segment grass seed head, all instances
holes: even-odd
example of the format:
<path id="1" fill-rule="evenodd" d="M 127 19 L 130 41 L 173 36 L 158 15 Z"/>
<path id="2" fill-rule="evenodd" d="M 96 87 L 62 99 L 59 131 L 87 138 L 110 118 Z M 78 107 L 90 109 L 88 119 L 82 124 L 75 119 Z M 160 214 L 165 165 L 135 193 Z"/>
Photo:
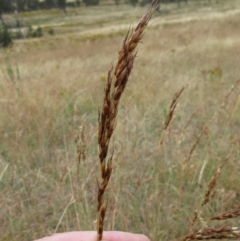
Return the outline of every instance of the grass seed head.
<path id="1" fill-rule="evenodd" d="M 97 224 L 98 240 L 101 240 L 103 231 L 105 212 L 106 214 L 106 208 L 103 204 L 104 194 L 110 179 L 112 171 L 112 156 L 108 159 L 108 152 L 110 140 L 112 136 L 114 129 L 116 125 L 116 120 L 118 109 L 119 102 L 126 86 L 131 72 L 133 68 L 134 61 L 136 57 L 136 48 L 142 37 L 143 37 L 144 31 L 156 8 L 155 2 L 148 10 L 141 19 L 134 30 L 128 31 L 125 38 L 124 38 L 122 46 L 119 52 L 118 60 L 115 69 L 112 65 L 108 73 L 108 77 L 106 82 L 103 103 L 101 111 L 99 114 L 98 143 L 98 154 L 100 166 L 100 175 L 101 179 L 98 186 L 98 192 L 97 217 L 98 221 Z"/>

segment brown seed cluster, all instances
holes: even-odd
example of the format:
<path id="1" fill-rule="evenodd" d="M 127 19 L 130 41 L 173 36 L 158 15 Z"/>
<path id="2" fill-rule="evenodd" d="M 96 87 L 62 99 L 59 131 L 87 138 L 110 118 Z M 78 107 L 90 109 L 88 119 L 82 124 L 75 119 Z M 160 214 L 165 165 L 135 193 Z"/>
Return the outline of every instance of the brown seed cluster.
<path id="1" fill-rule="evenodd" d="M 212 217 L 211 220 L 223 220 L 235 218 L 240 217 L 240 205 L 239 205 L 234 208 L 230 210 L 220 214 L 218 214 Z"/>
<path id="2" fill-rule="evenodd" d="M 178 100 L 180 96 L 184 90 L 184 87 L 182 88 L 177 92 L 175 94 L 172 101 L 170 106 L 169 111 L 165 120 L 164 126 L 163 128 L 165 131 L 168 127 L 170 123 L 173 118 L 174 112 L 176 108 L 178 101 Z"/>
<path id="3" fill-rule="evenodd" d="M 109 70 L 105 89 L 103 103 L 102 108 L 99 114 L 98 144 L 98 153 L 100 165 L 100 179 L 98 185 L 98 194 L 97 201 L 98 199 L 97 210 L 97 218 L 98 222 L 97 224 L 98 240 L 102 239 L 103 228 L 106 211 L 106 204 L 104 204 L 104 194 L 110 178 L 112 170 L 112 156 L 108 157 L 108 152 L 110 140 L 116 125 L 116 120 L 118 109 L 120 99 L 128 81 L 130 73 L 131 73 L 136 55 L 136 48 L 138 44 L 144 35 L 144 31 L 155 10 L 157 9 L 157 3 L 153 3 L 148 10 L 141 19 L 134 30 L 129 30 L 126 36 L 123 41 L 122 47 L 119 51 L 118 61 L 114 69 L 113 65 Z"/>
<path id="4" fill-rule="evenodd" d="M 206 205 L 214 196 L 215 195 L 215 191 L 213 194 L 212 191 L 213 189 L 216 185 L 217 180 L 219 177 L 221 173 L 223 168 L 229 159 L 228 157 L 227 157 L 220 166 L 215 174 L 212 178 L 208 186 L 208 189 L 205 195 L 205 197 L 201 205 L 202 206 Z"/>
<path id="5" fill-rule="evenodd" d="M 195 232 L 192 233 L 186 236 L 184 240 L 186 241 L 189 240 L 201 240 L 220 239 L 224 239 L 239 240 L 240 236 L 240 230 L 238 227 L 222 226 L 220 227 L 215 227 L 217 228 L 211 227 L 207 227 L 199 231 Z"/>

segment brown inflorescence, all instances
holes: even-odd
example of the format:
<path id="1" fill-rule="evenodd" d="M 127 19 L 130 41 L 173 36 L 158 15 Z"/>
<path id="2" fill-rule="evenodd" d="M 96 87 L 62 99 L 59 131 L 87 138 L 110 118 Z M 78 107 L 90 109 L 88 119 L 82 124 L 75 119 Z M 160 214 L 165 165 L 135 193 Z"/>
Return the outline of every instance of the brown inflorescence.
<path id="1" fill-rule="evenodd" d="M 122 47 L 119 51 L 119 55 L 117 64 L 116 64 L 114 69 L 113 65 L 108 72 L 107 82 L 106 83 L 102 108 L 99 114 L 98 143 L 98 154 L 100 165 L 100 179 L 98 184 L 97 211 L 97 224 L 98 240 L 102 239 L 104 220 L 106 212 L 106 205 L 104 202 L 104 194 L 110 178 L 112 170 L 112 156 L 108 157 L 108 152 L 110 140 L 116 125 L 116 120 L 118 109 L 120 99 L 128 81 L 129 76 L 132 70 L 134 61 L 136 56 L 136 48 L 138 44 L 144 35 L 144 31 L 155 10 L 157 9 L 157 4 L 155 1 L 141 19 L 134 30 L 129 30 L 126 36 L 123 41 Z"/>
<path id="2" fill-rule="evenodd" d="M 212 217 L 211 220 L 223 220 L 239 217 L 240 215 L 240 205 L 237 205 L 236 207 L 228 211 L 224 212 L 220 214 L 218 214 Z"/>
<path id="3" fill-rule="evenodd" d="M 224 239 L 239 240 L 240 236 L 240 230 L 238 227 L 224 226 L 213 228 L 215 227 L 207 227 L 199 231 L 195 232 L 193 232 L 188 235 L 183 239 L 184 241 L 191 240 L 201 240 L 220 239 Z"/>

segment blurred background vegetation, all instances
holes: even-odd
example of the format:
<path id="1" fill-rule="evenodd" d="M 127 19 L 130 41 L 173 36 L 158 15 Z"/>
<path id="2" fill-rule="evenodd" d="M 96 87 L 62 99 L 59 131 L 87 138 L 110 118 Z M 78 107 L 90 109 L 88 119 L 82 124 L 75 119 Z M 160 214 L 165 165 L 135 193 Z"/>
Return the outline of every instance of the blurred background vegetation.
<path id="1" fill-rule="evenodd" d="M 227 210 L 240 202 L 239 178 L 240 168 L 240 140 L 239 136 L 240 116 L 240 35 L 240 0 L 189 0 L 178 2 L 165 2 L 150 23 L 138 50 L 138 54 L 130 80 L 119 107 L 119 115 L 114 138 L 114 168 L 108 191 L 108 208 L 106 220 L 106 230 L 120 230 L 146 234 L 154 241 L 167 241 L 177 239 L 187 233 L 194 211 L 201 201 L 209 181 L 225 158 L 230 157 L 216 186 L 217 196 L 203 211 L 197 225 L 201 229 L 203 221 L 208 222 L 211 215 Z M 98 111 L 102 101 L 107 72 L 112 62 L 116 61 L 119 47 L 130 26 L 134 26 L 149 5 L 142 6 L 140 1 L 134 8 L 130 3 L 100 0 L 97 6 L 88 6 L 83 2 L 62 8 L 57 1 L 44 1 L 44 8 L 33 8 L 29 1 L 1 1 L 1 22 L 2 43 L 11 41 L 8 48 L 0 48 L 0 241 L 29 241 L 58 232 L 78 230 L 94 230 L 96 225 L 96 206 L 98 166 L 97 143 Z M 75 138 L 81 125 L 85 127 L 86 157 L 77 174 Z M 185 87 L 167 131 L 162 130 L 174 93 Z M 237 220 L 233 225 L 240 226 Z"/>
<path id="2" fill-rule="evenodd" d="M 70 16 L 79 14 L 79 8 L 83 9 L 86 7 L 96 6 L 125 6 L 127 5 L 135 7 L 138 6 L 143 7 L 150 4 L 152 0 L 0 0 L 0 47 L 7 47 L 12 45 L 14 39 L 18 39 L 42 37 L 43 35 L 42 27 L 40 26 L 41 20 L 38 26 L 32 27 L 32 24 L 36 24 L 33 18 L 29 18 L 30 15 L 26 13 L 32 12 L 35 16 L 34 18 L 36 21 L 45 9 L 45 16 L 47 10 L 51 10 L 51 13 L 47 14 L 49 16 L 44 20 L 48 21 L 51 16 L 57 17 L 56 11 L 58 10 L 62 11 L 66 15 Z M 215 4 L 219 2 L 219 0 L 204 0 L 206 1 L 198 0 L 161 0 L 162 4 L 170 4 L 179 8 L 183 6 L 191 5 L 192 2 L 194 2 L 201 5 L 203 1 L 205 5 L 206 4 Z M 49 27 L 47 31 L 48 35 L 54 35 L 55 33 L 53 28 Z M 43 20 L 42 16 L 39 18 Z M 121 7 L 119 7 L 120 11 Z"/>

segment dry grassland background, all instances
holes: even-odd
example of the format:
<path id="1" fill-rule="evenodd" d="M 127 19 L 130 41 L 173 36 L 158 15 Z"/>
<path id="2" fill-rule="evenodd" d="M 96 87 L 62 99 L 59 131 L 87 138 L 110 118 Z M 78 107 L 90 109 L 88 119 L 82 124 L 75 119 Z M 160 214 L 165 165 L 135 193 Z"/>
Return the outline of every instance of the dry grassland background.
<path id="1" fill-rule="evenodd" d="M 240 165 L 240 114 L 239 110 L 240 78 L 240 4 L 238 0 L 222 0 L 217 2 L 212 0 L 212 4 L 207 1 L 190 2 L 188 7 L 184 5 L 179 9 L 174 5 L 162 5 L 162 12 L 155 15 L 139 48 L 132 75 L 119 107 L 119 116 L 114 138 L 114 169 L 108 190 L 108 209 L 105 227 L 108 230 L 118 230 L 144 233 L 154 241 L 172 240 L 185 234 L 194 211 L 201 201 L 209 181 L 222 161 L 229 156 L 229 160 L 218 182 L 216 198 L 203 210 L 201 216 L 207 223 L 211 215 L 226 210 L 239 203 L 240 199 L 239 181 Z M 75 19 L 76 13 L 71 12 L 66 17 L 60 12 L 49 11 L 38 13 L 39 19 L 31 13 L 23 13 L 22 17 L 26 20 L 43 26 L 44 31 L 51 27 L 55 28 L 56 35 L 52 37 L 45 36 L 41 39 L 16 41 L 10 50 L 0 50 L 0 241 L 10 240 L 14 241 L 31 240 L 56 232 L 76 230 L 94 230 L 96 225 L 96 201 L 98 165 L 97 156 L 97 127 L 98 111 L 102 103 L 104 83 L 110 64 L 116 60 L 118 50 L 129 24 L 134 23 L 146 8 L 101 6 L 94 8 L 79 8 L 79 18 Z M 77 173 L 75 136 L 81 124 L 85 124 L 86 160 L 81 163 L 79 175 Z M 166 132 L 161 130 L 174 94 L 185 86 L 172 121 Z M 63 26 L 54 24 L 55 19 L 62 19 Z M 85 25 L 79 25 L 80 18 Z"/>

